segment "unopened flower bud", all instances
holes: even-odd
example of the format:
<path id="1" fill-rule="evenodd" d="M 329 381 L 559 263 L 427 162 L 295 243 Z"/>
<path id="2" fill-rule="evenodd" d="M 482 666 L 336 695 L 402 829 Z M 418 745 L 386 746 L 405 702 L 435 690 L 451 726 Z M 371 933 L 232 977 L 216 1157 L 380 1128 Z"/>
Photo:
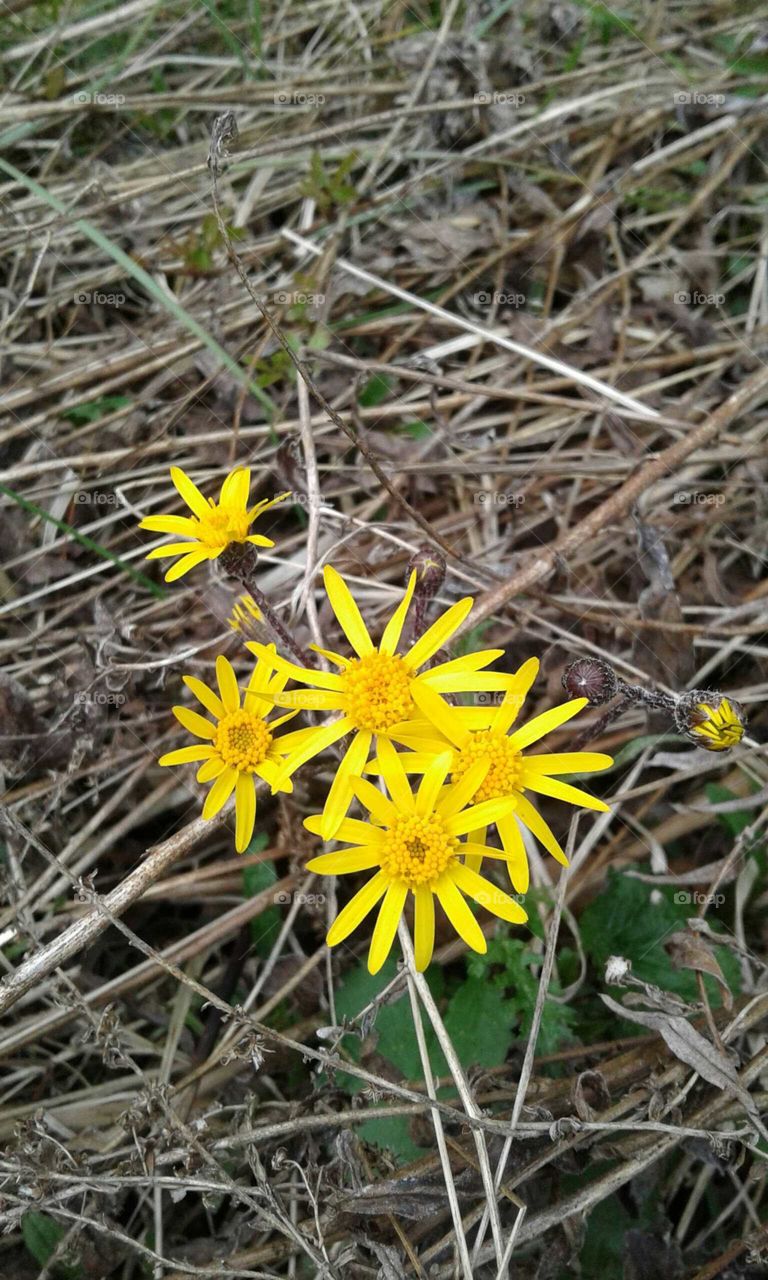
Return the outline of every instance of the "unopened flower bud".
<path id="1" fill-rule="evenodd" d="M 414 570 L 417 574 L 416 593 L 426 600 L 432 599 L 442 587 L 446 572 L 446 561 L 441 553 L 429 547 L 423 546 L 412 557 L 407 568 L 407 581 L 411 574 Z"/>
<path id="2" fill-rule="evenodd" d="M 241 595 L 234 606 L 232 614 L 228 620 L 229 626 L 249 639 L 258 638 L 261 633 L 260 625 L 263 621 L 263 615 L 253 598 L 248 592 Z"/>
<path id="3" fill-rule="evenodd" d="M 618 680 L 611 666 L 600 658 L 581 658 L 569 665 L 565 670 L 562 677 L 562 684 L 567 693 L 573 698 L 586 697 L 591 705 L 598 706 L 610 701 L 618 691 Z"/>
<path id="4" fill-rule="evenodd" d="M 709 690 L 693 690 L 678 698 L 675 710 L 675 720 L 678 731 L 697 745 L 711 751 L 727 750 L 740 743 L 745 731 L 745 712 L 739 703 L 717 691 Z"/>

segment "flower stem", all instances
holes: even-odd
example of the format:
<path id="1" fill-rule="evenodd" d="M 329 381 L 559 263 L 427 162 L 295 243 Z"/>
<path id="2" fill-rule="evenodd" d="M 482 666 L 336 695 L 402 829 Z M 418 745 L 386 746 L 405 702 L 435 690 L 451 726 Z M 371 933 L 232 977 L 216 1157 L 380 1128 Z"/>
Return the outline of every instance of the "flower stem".
<path id="1" fill-rule="evenodd" d="M 304 648 L 292 637 L 263 593 L 246 574 L 242 580 L 261 611 L 267 624 L 278 642 L 286 649 L 302 667 L 315 668 L 317 664 L 312 653 Z"/>

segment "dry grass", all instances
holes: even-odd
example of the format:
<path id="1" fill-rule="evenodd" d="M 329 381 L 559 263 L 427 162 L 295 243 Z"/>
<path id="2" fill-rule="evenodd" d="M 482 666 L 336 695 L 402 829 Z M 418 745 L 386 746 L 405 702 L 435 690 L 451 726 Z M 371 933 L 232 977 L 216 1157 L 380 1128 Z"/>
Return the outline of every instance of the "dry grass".
<path id="1" fill-rule="evenodd" d="M 17 1277 L 451 1277 L 462 1273 L 445 1172 L 477 1278 L 507 1274 L 497 1231 L 517 1277 L 606 1276 L 755 1280 L 765 1272 L 766 937 L 764 717 L 768 271 L 765 7 L 663 5 L 414 3 L 180 4 L 4 0 L 0 36 L 0 438 L 2 851 L 3 1053 L 0 1274 Z M 623 755 L 599 786 L 613 812 L 574 827 L 568 875 L 531 850 L 538 934 L 530 943 L 539 995 L 533 1026 L 518 1024 L 507 1058 L 430 1097 L 376 1046 L 377 1002 L 356 1020 L 364 1040 L 357 1058 L 336 1025 L 339 990 L 360 967 L 364 937 L 330 958 L 322 939 L 335 894 L 315 902 L 301 817 L 318 807 L 332 758 L 280 802 L 263 797 L 260 848 L 235 858 L 231 819 L 203 825 L 195 783 L 154 763 L 176 738 L 170 713 L 184 671 L 208 677 L 218 651 L 247 667 L 240 639 L 227 626 L 237 587 L 206 569 L 167 589 L 143 559 L 153 540 L 136 529 L 140 515 L 173 509 L 168 469 L 175 462 L 211 491 L 234 462 L 252 466 L 257 498 L 290 487 L 296 500 L 269 514 L 276 549 L 263 557 L 261 585 L 300 641 L 336 641 L 317 570 L 328 559 L 347 574 L 375 625 L 397 598 L 412 551 L 431 539 L 449 558 L 443 604 L 469 592 L 480 599 L 464 642 L 499 645 L 512 665 L 541 654 L 536 710 L 560 700 L 560 673 L 576 654 L 602 655 L 625 679 L 665 689 L 725 688 L 750 712 L 750 738 L 726 757 L 689 749 L 637 706 L 600 731 L 596 747 Z M 737 990 L 722 1004 L 698 974 L 698 1000 L 651 990 L 637 954 L 622 1019 L 604 1008 L 605 974 L 580 934 L 585 911 L 620 919 L 628 883 L 685 892 L 731 953 Z M 372 1117 L 406 1117 L 423 1158 L 405 1165 L 357 1134 Z M 333 413 L 308 394 L 235 268 L 231 250 Z M 536 1040 L 558 977 L 571 1028 L 550 1052 Z M 449 991 L 465 981 L 464 948 L 444 934 L 435 957 Z M 664 1025 L 629 1035 L 640 989 Z M 482 1171 L 485 1151 L 502 1187 L 488 1226 Z M 411 987 L 412 1010 L 429 1021 L 430 993 Z M 214 176 L 231 251 L 215 220 Z M 430 1118 L 442 1117 L 443 1168 Z M 564 836 L 562 812 L 541 803 Z"/>

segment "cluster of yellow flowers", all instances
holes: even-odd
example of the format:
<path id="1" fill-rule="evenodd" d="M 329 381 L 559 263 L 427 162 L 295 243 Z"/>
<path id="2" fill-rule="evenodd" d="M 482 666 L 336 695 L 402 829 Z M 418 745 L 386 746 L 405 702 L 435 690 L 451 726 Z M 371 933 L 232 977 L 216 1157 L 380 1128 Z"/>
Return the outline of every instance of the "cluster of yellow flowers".
<path id="1" fill-rule="evenodd" d="M 278 653 L 275 644 L 246 643 L 257 662 L 243 690 L 227 657 L 216 658 L 216 690 L 188 674 L 183 680 L 206 714 L 179 705 L 173 709 L 178 720 L 199 742 L 164 754 L 161 765 L 198 764 L 197 780 L 210 784 L 202 815 L 212 819 L 235 793 L 236 849 L 242 853 L 251 842 L 256 816 L 255 778 L 263 779 L 274 792 L 290 792 L 295 771 L 343 739 L 347 739 L 321 814 L 306 819 L 308 831 L 347 847 L 314 857 L 307 869 L 331 875 L 375 872 L 342 909 L 328 933 L 329 946 L 344 941 L 379 903 L 368 959 L 370 972 L 378 972 L 387 957 L 409 894 L 413 899 L 416 966 L 423 971 L 432 957 L 435 932 L 435 898 L 460 937 L 477 952 L 486 951 L 486 941 L 467 897 L 508 922 L 523 923 L 528 917 L 517 900 L 479 872 L 485 859 L 503 860 L 517 896 L 527 892 L 529 877 L 523 826 L 562 864 L 567 863 L 559 842 L 526 793 L 535 793 L 602 812 L 608 806 L 558 776 L 606 769 L 612 757 L 594 752 L 527 753 L 527 749 L 579 713 L 589 700 L 575 697 L 516 727 L 521 708 L 538 672 L 539 660 L 531 657 L 514 674 L 487 670 L 504 651 L 489 649 L 443 660 L 440 652 L 472 611 L 471 597 L 455 602 L 408 646 L 401 643 L 418 579 L 415 571 L 376 646 L 353 595 L 339 573 L 329 565 L 324 570 L 325 591 L 348 646 L 346 653 L 316 649 L 334 670 L 301 666 Z M 152 550 L 150 556 L 181 556 L 165 577 L 173 581 L 204 560 L 217 557 L 233 541 L 271 547 L 271 540 L 249 533 L 252 522 L 274 502 L 248 507 L 250 473 L 237 469 L 224 482 L 218 503 L 206 499 L 184 473 L 174 467 L 171 478 L 194 517 L 158 516 L 141 521 L 144 529 L 183 536 L 189 540 Z M 280 733 L 280 728 L 304 709 L 325 713 L 323 723 Z M 453 694 L 486 695 L 481 705 L 457 706 L 446 700 Z M 348 816 L 355 800 L 367 817 Z M 259 612 L 253 599 L 243 607 L 253 617 Z M 493 828 L 499 845 L 487 843 Z"/>

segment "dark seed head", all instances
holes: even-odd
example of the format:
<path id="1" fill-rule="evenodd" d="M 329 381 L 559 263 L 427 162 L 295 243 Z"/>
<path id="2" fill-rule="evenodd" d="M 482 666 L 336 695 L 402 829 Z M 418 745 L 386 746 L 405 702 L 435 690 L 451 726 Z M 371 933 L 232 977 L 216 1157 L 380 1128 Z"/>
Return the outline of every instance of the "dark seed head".
<path id="1" fill-rule="evenodd" d="M 598 658 L 581 658 L 569 665 L 565 670 L 562 677 L 562 684 L 567 693 L 573 698 L 586 697 L 591 705 L 598 706 L 610 701 L 616 694 L 618 687 L 618 680 L 611 666 L 606 662 Z"/>

